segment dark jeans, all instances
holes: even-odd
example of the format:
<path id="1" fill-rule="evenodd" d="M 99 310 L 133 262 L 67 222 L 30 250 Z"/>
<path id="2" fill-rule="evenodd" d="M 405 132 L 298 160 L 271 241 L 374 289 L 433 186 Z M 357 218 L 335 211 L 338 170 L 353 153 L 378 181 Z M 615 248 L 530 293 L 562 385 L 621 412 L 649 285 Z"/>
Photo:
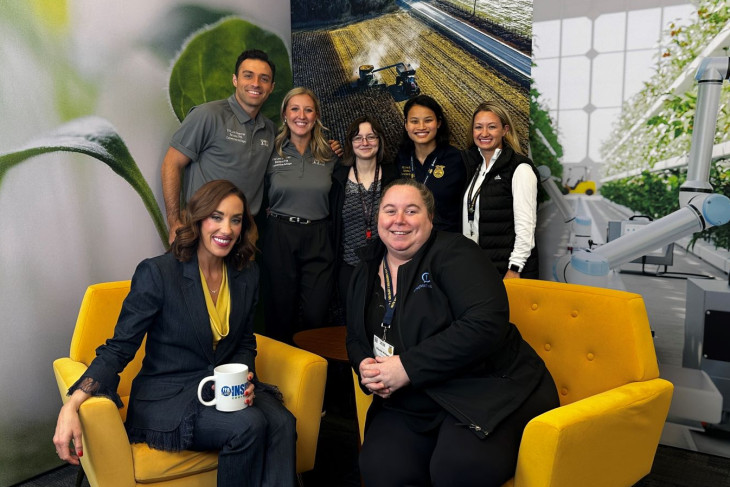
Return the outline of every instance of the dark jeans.
<path id="1" fill-rule="evenodd" d="M 196 418 L 191 449 L 196 451 L 219 450 L 217 477 L 217 487 L 294 486 L 296 478 L 296 441 L 295 418 L 279 401 L 267 392 L 260 391 L 255 393 L 254 405 L 240 411 L 232 412 L 221 412 L 212 407 L 205 407 Z"/>
<path id="2" fill-rule="evenodd" d="M 498 487 L 514 476 L 521 437 L 525 426 L 534 417 L 559 405 L 556 388 L 549 373 L 545 373 L 542 381 L 528 399 L 516 410 L 496 427 L 494 431 L 484 439 L 480 439 L 454 417 L 448 414 L 440 426 L 426 433 L 417 433 L 410 429 L 399 412 L 383 409 L 373 416 L 367 427 L 360 455 L 360 468 L 366 487 L 432 486 L 437 487 L 454 486 Z"/>

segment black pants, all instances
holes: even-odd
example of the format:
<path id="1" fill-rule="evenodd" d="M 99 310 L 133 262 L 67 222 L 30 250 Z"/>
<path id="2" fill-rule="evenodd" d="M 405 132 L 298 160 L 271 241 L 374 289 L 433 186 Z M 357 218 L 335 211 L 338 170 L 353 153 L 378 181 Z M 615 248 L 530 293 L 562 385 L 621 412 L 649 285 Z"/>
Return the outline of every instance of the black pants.
<path id="1" fill-rule="evenodd" d="M 339 305 L 342 309 L 343 315 L 346 315 L 347 308 L 346 307 L 348 287 L 355 268 L 354 266 L 350 265 L 343 261 L 341 261 L 339 267 L 337 281 L 339 301 Z"/>
<path id="2" fill-rule="evenodd" d="M 263 240 L 263 275 L 266 334 L 275 339 L 292 344 L 292 336 L 296 331 L 326 326 L 329 305 L 333 292 L 334 253 L 329 233 L 329 221 L 324 221 L 305 225 L 269 217 Z"/>
<path id="3" fill-rule="evenodd" d="M 500 424 L 484 439 L 480 439 L 453 416 L 447 415 L 439 427 L 425 433 L 416 433 L 410 429 L 399 412 L 383 409 L 373 416 L 368 424 L 359 459 L 361 473 L 367 487 L 442 486 L 461 486 L 498 487 L 514 476 L 522 433 L 527 423 L 534 417 L 559 405 L 556 389 L 550 373 L 545 373 L 542 382 L 527 400 Z"/>

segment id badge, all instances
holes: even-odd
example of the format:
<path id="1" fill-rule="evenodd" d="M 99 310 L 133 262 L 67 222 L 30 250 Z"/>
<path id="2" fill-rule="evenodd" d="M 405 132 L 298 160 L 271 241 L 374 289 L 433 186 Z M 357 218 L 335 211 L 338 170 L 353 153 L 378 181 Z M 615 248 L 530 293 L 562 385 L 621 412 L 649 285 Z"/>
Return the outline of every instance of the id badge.
<path id="1" fill-rule="evenodd" d="M 373 353 L 375 357 L 388 357 L 393 356 L 394 351 L 394 347 L 386 341 L 380 338 L 376 335 L 374 335 Z"/>

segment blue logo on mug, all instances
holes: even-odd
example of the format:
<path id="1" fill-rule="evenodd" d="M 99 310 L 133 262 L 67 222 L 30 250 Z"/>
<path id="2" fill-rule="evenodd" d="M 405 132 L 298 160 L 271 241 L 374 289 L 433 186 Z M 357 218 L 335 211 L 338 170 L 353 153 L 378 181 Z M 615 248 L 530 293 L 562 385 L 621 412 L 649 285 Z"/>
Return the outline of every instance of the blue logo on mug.
<path id="1" fill-rule="evenodd" d="M 234 399 L 244 396 L 245 389 L 247 384 L 243 383 L 239 385 L 227 386 L 223 386 L 221 389 L 221 394 L 226 397 L 230 396 Z"/>

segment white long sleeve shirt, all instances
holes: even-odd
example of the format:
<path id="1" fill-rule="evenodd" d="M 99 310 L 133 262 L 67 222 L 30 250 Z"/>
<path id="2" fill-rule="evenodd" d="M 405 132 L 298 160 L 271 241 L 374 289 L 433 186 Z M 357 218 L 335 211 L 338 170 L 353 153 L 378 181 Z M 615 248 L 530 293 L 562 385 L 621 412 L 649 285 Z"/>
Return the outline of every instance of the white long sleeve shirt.
<path id="1" fill-rule="evenodd" d="M 522 269 L 535 245 L 535 237 L 537 202 L 537 178 L 528 164 L 519 164 L 515 170 L 512 180 L 513 210 L 516 240 L 507 265 L 515 265 Z M 468 214 L 469 197 L 468 190 L 463 199 L 462 226 L 464 235 L 477 243 L 479 238 L 479 197 L 477 197 L 473 221 L 469 221 Z M 501 149 L 496 149 L 489 162 L 484 161 L 475 176 L 477 178 L 473 188 L 478 191 L 487 175 L 501 153 Z"/>

